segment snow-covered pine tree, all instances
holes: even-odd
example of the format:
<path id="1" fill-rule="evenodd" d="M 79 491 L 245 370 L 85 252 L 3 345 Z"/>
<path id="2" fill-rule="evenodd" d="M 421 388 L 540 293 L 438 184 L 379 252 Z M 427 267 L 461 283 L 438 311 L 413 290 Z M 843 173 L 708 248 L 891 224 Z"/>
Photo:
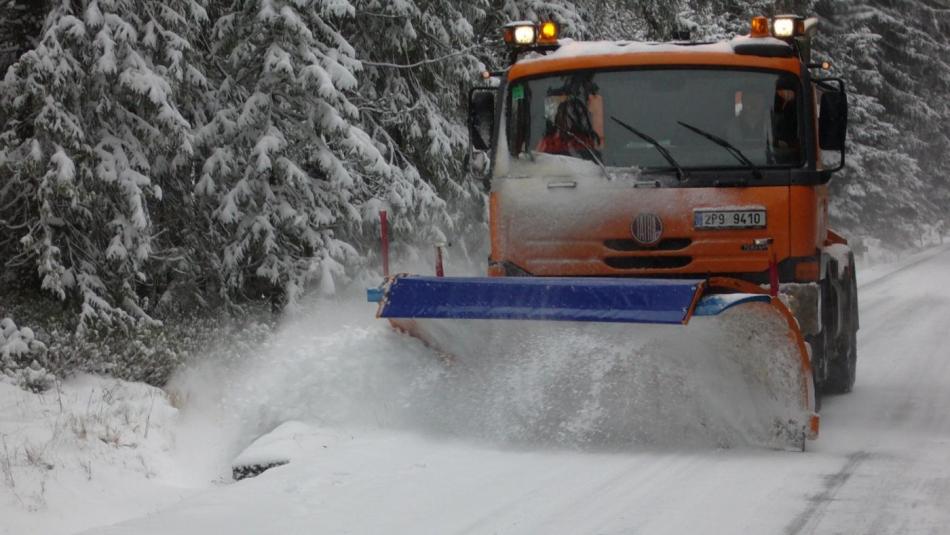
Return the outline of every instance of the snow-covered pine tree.
<path id="1" fill-rule="evenodd" d="M 703 40 L 728 39 L 736 35 L 743 35 L 749 32 L 751 18 L 758 15 L 769 16 L 788 13 L 809 16 L 813 13 L 815 0 L 752 0 L 748 1 L 732 0 L 683 0 L 681 9 L 678 15 L 679 25 L 689 29 L 695 38 Z"/>
<path id="2" fill-rule="evenodd" d="M 4 74 L 19 56 L 33 48 L 38 40 L 47 7 L 46 2 L 18 0 L 0 0 L 0 83 Z M 0 259 L 8 259 L 15 256 L 19 250 L 17 236 L 12 232 L 3 232 L 7 225 L 16 218 L 12 214 L 13 206 L 6 206 L 3 202 L 5 191 L 13 186 L 7 175 L 10 171 L 0 166 Z M 0 105 L 0 126 L 8 123 L 10 110 Z M 14 277 L 0 277 L 0 279 L 11 279 Z"/>
<path id="3" fill-rule="evenodd" d="M 44 18 L 48 9 L 48 2 L 37 0 L 0 0 L 0 75 L 6 72 L 7 68 L 21 55 L 34 47 L 39 39 Z"/>
<path id="4" fill-rule="evenodd" d="M 33 267 L 44 290 L 78 304 L 80 328 L 97 319 L 105 322 L 150 320 L 139 300 L 138 286 L 149 279 L 148 262 L 153 252 L 151 206 L 163 199 L 162 180 L 173 177 L 191 153 L 190 125 L 175 105 L 175 91 L 194 72 L 184 61 L 191 48 L 187 34 L 205 14 L 200 0 L 170 0 L 160 3 L 138 0 L 62 1 L 53 6 L 39 43 L 10 68 L 0 90 L 0 104 L 10 118 L 0 135 L 0 171 L 4 179 L 0 194 L 4 217 L 0 234 L 14 234 L 22 248 L 17 256 L 6 261 L 6 267 Z"/>
<path id="5" fill-rule="evenodd" d="M 576 0 L 578 12 L 583 15 L 594 39 L 629 40 L 645 41 L 669 38 L 669 31 L 663 31 L 672 28 L 676 20 L 675 16 L 681 1 L 641 0 Z"/>
<path id="6" fill-rule="evenodd" d="M 821 2 L 817 7 L 828 27 L 819 47 L 836 64 L 835 73 L 845 78 L 850 91 L 850 144 L 847 170 L 831 184 L 838 192 L 832 206 L 834 216 L 846 226 L 903 246 L 916 242 L 923 224 L 946 220 L 950 189 L 946 178 L 950 172 L 950 162 L 946 157 L 950 142 L 950 61 L 950 40 L 946 37 L 950 26 L 950 12 L 932 7 L 924 2 L 903 2 L 898 6 L 885 2 L 860 0 L 852 2 Z"/>
<path id="7" fill-rule="evenodd" d="M 334 291 L 334 279 L 343 276 L 346 264 L 359 260 L 349 237 L 357 233 L 364 218 L 361 211 L 379 190 L 370 184 L 394 178 L 395 172 L 368 134 L 355 125 L 359 112 L 348 96 L 357 88 L 360 66 L 353 47 L 337 28 L 356 13 L 347 0 L 328 2 L 316 0 L 241 0 L 233 2 L 215 22 L 213 54 L 223 75 L 216 87 L 217 110 L 211 122 L 198 133 L 205 160 L 195 191 L 214 212 L 206 232 L 216 256 L 215 264 L 207 266 L 218 279 L 217 286 L 223 295 L 265 296 L 276 303 L 297 298 L 312 279 L 326 292 Z"/>
<path id="8" fill-rule="evenodd" d="M 397 3 L 377 0 L 366 0 L 358 3 L 357 15 L 344 28 L 364 67 L 359 74 L 359 94 L 353 101 L 359 108 L 362 127 L 380 144 L 396 175 L 391 179 L 366 183 L 369 195 L 381 201 L 381 206 L 368 205 L 363 214 L 370 244 L 376 227 L 378 208 L 384 207 L 390 211 L 395 245 L 410 245 L 400 251 L 402 258 L 420 253 L 429 257 L 432 243 L 449 243 L 464 256 L 470 256 L 469 246 L 477 249 L 487 232 L 483 225 L 484 193 L 480 182 L 469 176 L 465 166 L 468 138 L 465 123 L 467 89 L 482 80 L 479 75 L 483 66 L 476 56 L 485 54 L 489 39 L 497 35 L 476 35 L 471 22 L 485 17 L 487 1 L 479 0 L 463 4 L 448 0 L 409 0 Z"/>

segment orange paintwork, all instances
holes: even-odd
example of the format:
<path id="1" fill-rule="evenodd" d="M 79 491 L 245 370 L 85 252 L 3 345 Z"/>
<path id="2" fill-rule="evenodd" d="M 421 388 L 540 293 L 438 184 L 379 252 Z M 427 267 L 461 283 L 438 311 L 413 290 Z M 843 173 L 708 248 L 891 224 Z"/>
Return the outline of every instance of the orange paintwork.
<path id="1" fill-rule="evenodd" d="M 704 274 L 763 272 L 768 269 L 768 251 L 742 250 L 757 238 L 772 238 L 777 262 L 793 257 L 815 256 L 828 237 L 828 186 L 813 186 L 725 188 L 670 188 L 648 189 L 619 188 L 596 184 L 580 184 L 573 190 L 548 189 L 541 179 L 515 179 L 508 183 L 502 178 L 490 196 L 491 261 L 508 261 L 537 276 L 599 276 L 669 274 Z M 631 240 L 630 225 L 636 215 L 643 212 L 654 213 L 662 219 L 664 239 L 689 239 L 692 243 L 680 250 L 649 249 L 625 252 L 607 248 L 605 240 Z M 697 230 L 693 228 L 693 211 L 698 208 L 741 207 L 766 207 L 768 221 L 765 229 L 717 230 Z M 615 269 L 603 263 L 606 257 L 656 257 L 690 256 L 693 260 L 684 267 L 656 269 Z M 505 195 L 508 187 L 528 190 L 529 194 Z M 595 205 L 596 211 L 584 210 Z"/>
<path id="2" fill-rule="evenodd" d="M 828 232 L 828 204 L 829 198 L 827 185 L 820 185 L 816 186 L 794 186 L 789 189 L 790 213 L 795 215 L 794 221 L 790 220 L 789 223 L 793 237 L 790 255 L 798 257 L 815 255 L 817 250 L 823 246 Z"/>
<path id="3" fill-rule="evenodd" d="M 668 51 L 654 52 L 633 51 L 629 53 L 614 53 L 595 55 L 586 55 L 539 59 L 520 62 L 511 67 L 508 77 L 512 81 L 520 78 L 574 70 L 652 66 L 706 66 L 752 68 L 783 70 L 798 75 L 802 66 L 796 58 L 770 58 L 717 51 L 699 51 L 695 52 L 681 51 L 672 52 Z"/>
<path id="4" fill-rule="evenodd" d="M 724 277 L 713 277 L 708 280 L 707 287 L 714 289 L 725 289 L 740 293 L 763 294 L 768 293 L 768 290 L 759 285 L 750 282 L 732 278 Z"/>
<path id="5" fill-rule="evenodd" d="M 707 286 L 706 281 L 701 281 L 697 284 L 695 293 L 687 311 L 687 312 L 682 321 L 685 326 L 693 316 L 698 305 L 703 295 L 705 294 Z"/>
<path id="6" fill-rule="evenodd" d="M 826 245 L 836 244 L 840 244 L 847 245 L 847 240 L 842 236 L 836 232 L 828 228 L 827 237 L 825 241 Z"/>
<path id="7" fill-rule="evenodd" d="M 496 180 L 490 203 L 493 261 L 508 261 L 537 276 L 601 276 L 671 274 L 708 274 L 763 272 L 769 268 L 769 250 L 742 250 L 759 238 L 773 238 L 772 249 L 779 261 L 805 250 L 814 255 L 813 238 L 789 231 L 790 209 L 790 190 L 809 190 L 813 188 L 763 187 L 731 188 L 657 188 L 639 189 L 598 180 L 578 183 L 573 189 L 548 189 L 544 179 Z M 694 230 L 693 215 L 695 208 L 760 207 L 767 210 L 767 227 L 762 229 L 722 230 Z M 635 216 L 644 212 L 656 214 L 663 220 L 663 239 L 688 239 L 692 242 L 678 250 L 649 249 L 634 251 L 617 251 L 604 243 L 609 240 L 631 240 L 631 224 Z M 691 262 L 683 267 L 654 269 L 613 268 L 605 263 L 605 258 L 662 257 L 691 257 Z"/>

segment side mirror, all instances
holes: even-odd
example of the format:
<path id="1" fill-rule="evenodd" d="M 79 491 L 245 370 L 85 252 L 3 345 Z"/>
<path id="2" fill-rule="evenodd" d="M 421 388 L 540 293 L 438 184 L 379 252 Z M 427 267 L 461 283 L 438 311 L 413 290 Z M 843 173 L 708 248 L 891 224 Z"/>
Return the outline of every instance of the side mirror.
<path id="1" fill-rule="evenodd" d="M 491 141 L 495 118 L 495 105 L 497 89 L 490 87 L 476 87 L 471 89 L 469 96 L 468 124 L 471 148 L 477 151 L 489 152 L 491 148 Z"/>
<path id="2" fill-rule="evenodd" d="M 844 87 L 844 82 L 840 79 L 819 80 L 818 87 L 821 92 L 820 107 L 818 124 L 819 148 L 824 150 L 841 152 L 841 159 L 839 165 L 831 171 L 840 170 L 844 165 L 846 142 L 848 108 L 847 97 Z"/>

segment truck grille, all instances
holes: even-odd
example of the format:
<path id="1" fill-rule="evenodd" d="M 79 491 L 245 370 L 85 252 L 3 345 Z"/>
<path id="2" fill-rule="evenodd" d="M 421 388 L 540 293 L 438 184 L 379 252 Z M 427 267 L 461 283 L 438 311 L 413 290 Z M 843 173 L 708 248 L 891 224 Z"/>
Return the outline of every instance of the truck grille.
<path id="1" fill-rule="evenodd" d="M 691 239 L 687 238 L 670 238 L 661 240 L 658 244 L 650 246 L 644 246 L 631 239 L 613 239 L 605 240 L 603 243 L 606 248 L 617 251 L 622 251 L 626 252 L 631 251 L 656 250 L 670 251 L 683 249 L 687 247 L 691 244 Z"/>
<path id="2" fill-rule="evenodd" d="M 672 269 L 684 267 L 692 261 L 692 257 L 686 256 L 658 256 L 638 257 L 608 257 L 604 259 L 604 263 L 615 269 Z"/>

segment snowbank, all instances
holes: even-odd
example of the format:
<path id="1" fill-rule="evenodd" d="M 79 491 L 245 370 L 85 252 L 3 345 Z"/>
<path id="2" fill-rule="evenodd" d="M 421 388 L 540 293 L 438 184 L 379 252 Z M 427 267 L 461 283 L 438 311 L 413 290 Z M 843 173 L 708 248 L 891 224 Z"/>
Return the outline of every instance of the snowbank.
<path id="1" fill-rule="evenodd" d="M 57 385 L 45 393 L 37 394 L 0 381 L 0 519 L 0 534 L 42 533 L 47 534 L 73 533 L 89 527 L 108 524 L 148 513 L 176 501 L 189 492 L 178 485 L 177 469 L 171 455 L 174 442 L 172 426 L 176 413 L 163 391 L 150 386 L 85 375 Z"/>
<path id="2" fill-rule="evenodd" d="M 0 383 L 7 381 L 34 391 L 43 391 L 53 384 L 54 378 L 44 367 L 47 348 L 41 341 L 37 340 L 32 329 L 28 327 L 18 327 L 11 318 L 3 318 L 0 322 Z"/>

